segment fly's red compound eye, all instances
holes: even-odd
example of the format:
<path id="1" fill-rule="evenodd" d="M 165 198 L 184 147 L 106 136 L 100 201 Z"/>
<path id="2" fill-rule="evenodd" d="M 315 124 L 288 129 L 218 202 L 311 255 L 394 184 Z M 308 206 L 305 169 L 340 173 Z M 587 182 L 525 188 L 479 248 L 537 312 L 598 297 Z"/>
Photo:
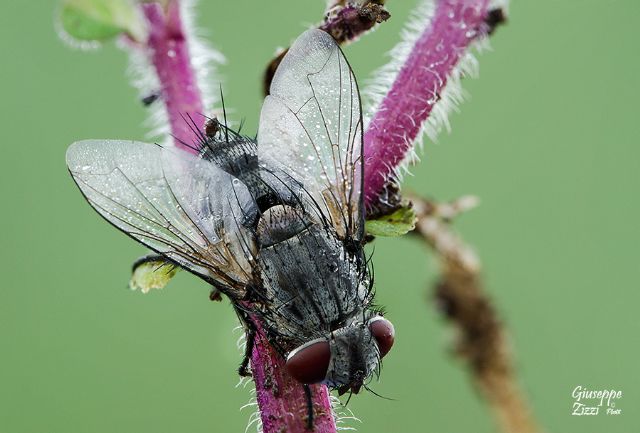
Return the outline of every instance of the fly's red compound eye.
<path id="1" fill-rule="evenodd" d="M 390 350 L 394 343 L 395 332 L 394 327 L 391 322 L 379 316 L 373 319 L 369 323 L 369 328 L 376 341 L 381 357 L 384 357 Z"/>
<path id="2" fill-rule="evenodd" d="M 314 340 L 303 345 L 295 349 L 288 355 L 286 363 L 286 369 L 288 373 L 298 381 L 304 384 L 311 384 L 320 382 L 325 379 L 331 355 L 329 341 L 323 340 Z"/>

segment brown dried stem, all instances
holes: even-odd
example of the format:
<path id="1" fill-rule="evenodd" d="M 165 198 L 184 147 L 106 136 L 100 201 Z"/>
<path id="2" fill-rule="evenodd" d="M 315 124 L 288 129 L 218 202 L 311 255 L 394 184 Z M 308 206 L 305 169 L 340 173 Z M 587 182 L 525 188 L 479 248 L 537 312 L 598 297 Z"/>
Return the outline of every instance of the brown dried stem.
<path id="1" fill-rule="evenodd" d="M 500 319 L 490 298 L 483 288 L 479 258 L 450 227 L 451 220 L 457 215 L 475 206 L 477 200 L 473 197 L 464 197 L 454 202 L 442 204 L 412 196 L 411 200 L 418 217 L 415 231 L 434 251 L 440 262 L 441 276 L 435 287 L 435 298 L 443 316 L 459 331 L 455 354 L 467 362 L 474 383 L 488 402 L 501 429 L 507 433 L 534 433 L 540 431 L 524 396 L 517 382 L 511 353 L 504 324 Z"/>
<path id="2" fill-rule="evenodd" d="M 384 1 L 380 0 L 360 0 L 359 2 L 353 3 L 348 3 L 343 1 L 329 2 L 325 16 L 324 21 L 318 25 L 318 28 L 328 33 L 335 39 L 338 44 L 344 44 L 355 40 L 361 35 L 373 28 L 374 26 L 387 20 L 390 16 L 389 12 L 383 6 Z M 288 48 L 278 53 L 269 63 L 266 68 L 263 79 L 263 91 L 266 96 L 269 92 L 270 85 L 276 70 L 288 50 Z"/>

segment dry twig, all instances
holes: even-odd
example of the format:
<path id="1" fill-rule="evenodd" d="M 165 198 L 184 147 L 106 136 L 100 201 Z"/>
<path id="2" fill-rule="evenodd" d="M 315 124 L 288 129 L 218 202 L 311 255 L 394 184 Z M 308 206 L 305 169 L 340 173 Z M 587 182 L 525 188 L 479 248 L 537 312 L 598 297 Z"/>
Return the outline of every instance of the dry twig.
<path id="1" fill-rule="evenodd" d="M 361 0 L 359 3 L 347 4 L 343 1 L 333 2 L 328 2 L 327 11 L 323 22 L 317 26 L 318 28 L 328 33 L 335 39 L 338 44 L 344 44 L 353 41 L 376 25 L 389 19 L 390 15 L 383 5 L 384 1 L 378 0 Z M 288 50 L 288 48 L 281 51 L 270 61 L 265 70 L 263 80 L 263 91 L 265 95 L 269 94 L 269 89 L 276 70 Z"/>
<path id="2" fill-rule="evenodd" d="M 459 336 L 455 353 L 467 362 L 474 382 L 491 407 L 499 425 L 505 433 L 532 433 L 540 431 L 533 417 L 527 401 L 518 385 L 504 326 L 482 284 L 480 263 L 477 256 L 450 227 L 451 220 L 459 214 L 477 205 L 477 198 L 468 196 L 449 203 L 442 204 L 412 196 L 411 200 L 418 218 L 415 231 L 433 250 L 440 261 L 441 275 L 435 286 L 435 299 L 443 315 L 457 329 Z"/>

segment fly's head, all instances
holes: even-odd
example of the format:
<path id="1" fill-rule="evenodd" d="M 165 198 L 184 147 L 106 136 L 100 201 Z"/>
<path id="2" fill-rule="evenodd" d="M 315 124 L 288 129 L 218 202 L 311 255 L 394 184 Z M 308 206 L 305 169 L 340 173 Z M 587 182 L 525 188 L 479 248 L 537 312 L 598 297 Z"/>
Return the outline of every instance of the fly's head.
<path id="1" fill-rule="evenodd" d="M 371 376 L 378 366 L 382 357 L 388 353 L 394 342 L 394 327 L 390 322 L 381 316 L 375 316 L 365 322 L 355 322 L 334 331 L 328 336 L 310 341 L 291 351 L 287 357 L 286 368 L 290 375 L 300 382 L 305 384 L 322 383 L 338 390 L 340 394 L 350 391 L 358 393 L 366 380 Z"/>

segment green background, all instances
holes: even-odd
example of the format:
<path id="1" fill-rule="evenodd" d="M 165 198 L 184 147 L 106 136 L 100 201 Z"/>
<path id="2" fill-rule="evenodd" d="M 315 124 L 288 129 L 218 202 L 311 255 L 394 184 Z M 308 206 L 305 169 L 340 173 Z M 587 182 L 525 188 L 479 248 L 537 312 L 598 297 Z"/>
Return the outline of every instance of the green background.
<path id="1" fill-rule="evenodd" d="M 633 0 L 513 1 L 509 25 L 499 29 L 492 41 L 493 51 L 481 55 L 481 79 L 463 82 L 472 96 L 451 119 L 453 133 L 441 135 L 438 143 L 425 142 L 422 161 L 405 181 L 408 187 L 443 200 L 470 193 L 481 196 L 482 206 L 460 219 L 455 226 L 481 255 L 488 288 L 509 327 L 521 380 L 539 419 L 548 432 L 630 433 L 640 431 L 640 398 L 638 333 L 640 210 L 638 197 L 640 68 L 639 39 L 640 4 Z M 186 274 L 179 275 L 165 290 L 146 295 L 125 290 L 132 260 L 146 251 L 104 223 L 83 200 L 65 170 L 64 155 L 67 144 L 82 138 L 144 138 L 146 113 L 125 78 L 126 55 L 112 45 L 91 53 L 70 50 L 57 38 L 53 23 L 55 2 L 4 0 L 0 6 L 0 117 L 2 124 L 0 266 L 0 433 L 135 432 L 243 432 L 252 409 L 239 410 L 249 399 L 249 389 L 235 388 L 240 353 L 236 348 L 237 322 L 228 303 L 209 303 L 207 286 Z M 364 423 L 355 425 L 362 432 L 402 432 L 479 433 L 495 431 L 494 424 L 461 364 L 450 357 L 451 330 L 440 320 L 428 295 L 437 270 L 432 256 L 416 239 L 377 240 L 375 254 L 378 298 L 397 328 L 397 343 L 374 390 L 395 400 L 384 400 L 367 393 L 354 397 L 348 405 Z M 197 8 L 199 25 L 229 61 L 219 69 L 233 119 L 246 118 L 248 132 L 255 131 L 261 101 L 260 80 L 262 69 L 272 53 L 322 16 L 323 1 L 205 1 Z M 414 1 L 388 0 L 392 19 L 345 51 L 361 83 L 386 60 L 382 54 L 392 47 Z M 620 416 L 570 417 L 573 388 L 579 385 L 623 390 Z"/>

